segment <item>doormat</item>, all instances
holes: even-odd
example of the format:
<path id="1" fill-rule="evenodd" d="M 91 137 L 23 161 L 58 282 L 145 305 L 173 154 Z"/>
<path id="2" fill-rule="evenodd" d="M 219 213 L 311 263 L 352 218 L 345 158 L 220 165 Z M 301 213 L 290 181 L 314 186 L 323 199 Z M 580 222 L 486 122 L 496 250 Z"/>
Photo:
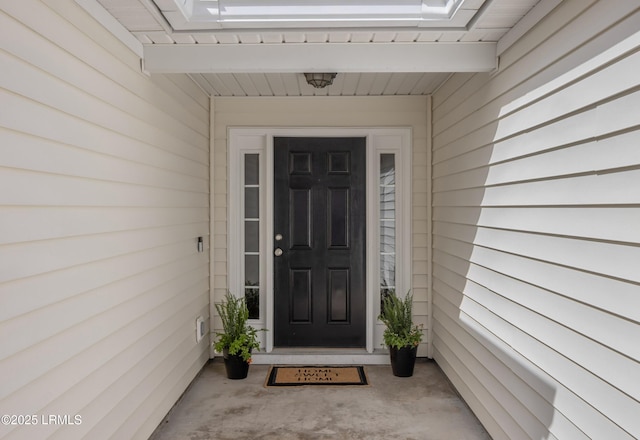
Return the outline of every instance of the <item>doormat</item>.
<path id="1" fill-rule="evenodd" d="M 272 366 L 267 376 L 267 381 L 266 386 L 292 386 L 315 385 L 332 385 L 349 386 L 368 385 L 368 381 L 363 366 Z"/>

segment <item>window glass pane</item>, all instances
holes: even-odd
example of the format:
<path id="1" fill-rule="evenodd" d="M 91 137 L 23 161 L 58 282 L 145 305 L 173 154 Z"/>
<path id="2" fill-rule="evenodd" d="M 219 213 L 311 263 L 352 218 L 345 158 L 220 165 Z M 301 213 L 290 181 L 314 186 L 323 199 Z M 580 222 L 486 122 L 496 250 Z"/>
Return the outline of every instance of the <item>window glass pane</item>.
<path id="1" fill-rule="evenodd" d="M 395 154 L 380 154 L 380 185 L 395 185 Z"/>
<path id="2" fill-rule="evenodd" d="M 380 255 L 380 283 L 382 287 L 395 287 L 395 255 Z"/>
<path id="3" fill-rule="evenodd" d="M 249 311 L 249 319 L 259 319 L 259 289 L 255 288 L 245 288 L 245 299 L 247 307 Z"/>
<path id="4" fill-rule="evenodd" d="M 386 218 L 391 219 L 395 218 L 395 187 L 380 186 L 380 218 Z"/>
<path id="5" fill-rule="evenodd" d="M 245 188 L 245 218 L 259 218 L 259 188 Z"/>
<path id="6" fill-rule="evenodd" d="M 245 255 L 245 286 L 259 286 L 259 255 Z"/>
<path id="7" fill-rule="evenodd" d="M 245 252 L 259 252 L 259 221 L 245 221 Z"/>
<path id="8" fill-rule="evenodd" d="M 245 164 L 245 185 L 259 185 L 259 154 L 247 154 L 244 156 Z"/>
<path id="9" fill-rule="evenodd" d="M 384 303 L 386 297 L 394 293 L 395 291 L 396 290 L 392 288 L 390 289 L 382 288 L 384 289 L 380 289 L 380 304 L 381 310 L 382 310 Z"/>
<path id="10" fill-rule="evenodd" d="M 383 253 L 395 253 L 395 221 L 381 221 L 380 225 L 380 251 Z"/>

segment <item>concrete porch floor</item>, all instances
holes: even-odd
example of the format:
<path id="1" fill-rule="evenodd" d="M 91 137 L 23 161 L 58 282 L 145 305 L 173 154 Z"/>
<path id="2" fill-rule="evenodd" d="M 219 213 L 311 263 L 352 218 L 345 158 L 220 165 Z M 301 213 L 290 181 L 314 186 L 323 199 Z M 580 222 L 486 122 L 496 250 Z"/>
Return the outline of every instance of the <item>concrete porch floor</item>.
<path id="1" fill-rule="evenodd" d="M 150 440 L 203 440 L 207 439 L 226 440 L 248 439 L 273 440 L 376 439 L 449 440 L 484 440 L 491 439 L 474 415 L 459 397 L 435 362 L 419 359 L 412 378 L 398 378 L 393 376 L 389 365 L 366 365 L 365 369 L 370 385 L 355 387 L 323 386 L 277 387 L 264 388 L 269 365 L 251 365 L 248 378 L 243 380 L 230 380 L 226 378 L 223 362 L 216 359 L 205 366 L 176 405 L 151 436 Z"/>

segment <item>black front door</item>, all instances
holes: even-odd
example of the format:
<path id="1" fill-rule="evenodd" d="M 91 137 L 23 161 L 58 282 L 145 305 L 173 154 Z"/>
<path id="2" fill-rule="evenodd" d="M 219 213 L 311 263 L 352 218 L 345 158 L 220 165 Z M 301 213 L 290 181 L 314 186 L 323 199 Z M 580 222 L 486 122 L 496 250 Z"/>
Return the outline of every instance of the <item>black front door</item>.
<path id="1" fill-rule="evenodd" d="M 274 139 L 274 327 L 274 346 L 364 347 L 366 315 L 365 298 L 366 287 L 365 271 L 366 212 L 365 138 L 298 138 L 280 137 Z"/>

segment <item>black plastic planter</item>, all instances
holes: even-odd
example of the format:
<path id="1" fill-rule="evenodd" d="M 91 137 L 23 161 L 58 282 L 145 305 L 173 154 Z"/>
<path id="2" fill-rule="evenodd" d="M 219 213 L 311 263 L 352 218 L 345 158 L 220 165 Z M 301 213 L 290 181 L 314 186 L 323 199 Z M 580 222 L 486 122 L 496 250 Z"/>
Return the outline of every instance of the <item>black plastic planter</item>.
<path id="1" fill-rule="evenodd" d="M 244 379 L 247 377 L 250 364 L 247 361 L 243 360 L 241 356 L 237 355 L 230 355 L 227 349 L 223 349 L 223 355 L 225 368 L 228 378 L 233 380 L 240 379 Z"/>
<path id="2" fill-rule="evenodd" d="M 410 346 L 399 348 L 394 347 L 390 347 L 390 357 L 393 374 L 398 377 L 409 377 L 413 375 L 414 368 L 417 354 L 417 346 L 412 347 Z"/>

